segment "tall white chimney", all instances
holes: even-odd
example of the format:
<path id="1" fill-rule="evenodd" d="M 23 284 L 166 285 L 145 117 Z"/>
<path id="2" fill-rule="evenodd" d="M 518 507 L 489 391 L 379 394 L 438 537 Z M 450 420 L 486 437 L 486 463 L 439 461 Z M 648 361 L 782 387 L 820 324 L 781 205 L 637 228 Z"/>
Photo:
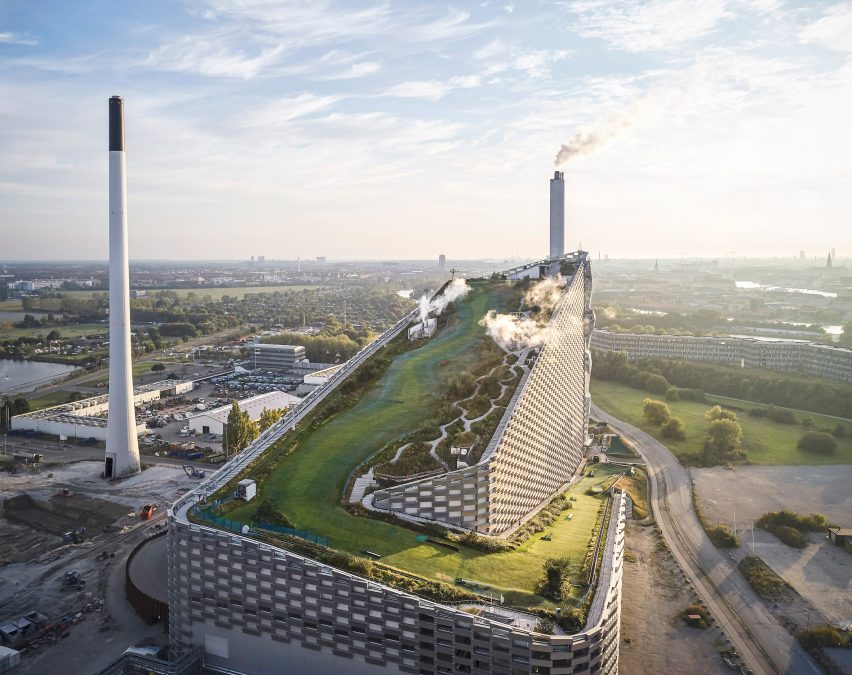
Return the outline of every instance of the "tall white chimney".
<path id="1" fill-rule="evenodd" d="M 553 260 L 565 255 L 564 235 L 565 193 L 564 174 L 560 171 L 555 171 L 553 179 L 550 180 L 550 244 L 549 259 Z"/>
<path id="2" fill-rule="evenodd" d="M 126 191 L 123 98 L 114 96 L 109 99 L 109 329 L 110 338 L 109 359 L 109 401 L 104 478 L 115 478 L 133 475 L 141 471 L 136 427 L 131 362 L 128 243 L 126 211 Z"/>

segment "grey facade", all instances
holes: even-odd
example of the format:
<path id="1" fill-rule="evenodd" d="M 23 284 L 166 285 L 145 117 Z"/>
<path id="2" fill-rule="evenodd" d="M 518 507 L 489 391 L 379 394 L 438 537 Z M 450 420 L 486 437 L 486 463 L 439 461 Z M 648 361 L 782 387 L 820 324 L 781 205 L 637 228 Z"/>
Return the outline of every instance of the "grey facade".
<path id="1" fill-rule="evenodd" d="M 852 350 L 796 340 L 764 340 L 753 338 L 698 336 L 677 336 L 649 334 L 618 333 L 602 330 L 594 330 L 591 347 L 604 351 L 624 351 L 630 359 L 652 358 L 663 358 L 718 362 L 737 367 L 763 368 L 781 371 L 793 371 L 852 383 Z"/>
<path id="2" fill-rule="evenodd" d="M 578 675 L 618 673 L 620 598 L 624 545 L 624 511 L 626 497 L 620 493 L 614 497 L 600 571 L 586 627 L 574 635 L 545 635 L 524 631 L 390 588 L 256 540 L 188 522 L 189 500 L 176 504 L 169 517 L 168 574 L 169 578 L 170 642 L 173 650 L 203 649 L 207 669 L 262 675 L 277 673 L 468 673 Z"/>
<path id="3" fill-rule="evenodd" d="M 489 535 L 502 536 L 509 534 L 568 482 L 581 462 L 590 405 L 588 386 L 591 364 L 589 346 L 594 320 L 590 305 L 592 281 L 590 263 L 581 252 L 576 272 L 567 284 L 548 325 L 549 336 L 532 368 L 521 381 L 489 445 L 476 465 L 437 476 L 377 490 L 367 504 L 373 508 L 393 512 L 413 519 L 437 521 Z"/>
<path id="4" fill-rule="evenodd" d="M 296 345 L 286 345 L 257 343 L 252 346 L 249 364 L 252 368 L 269 370 L 290 371 L 294 369 L 295 362 L 305 360 L 305 347 Z"/>

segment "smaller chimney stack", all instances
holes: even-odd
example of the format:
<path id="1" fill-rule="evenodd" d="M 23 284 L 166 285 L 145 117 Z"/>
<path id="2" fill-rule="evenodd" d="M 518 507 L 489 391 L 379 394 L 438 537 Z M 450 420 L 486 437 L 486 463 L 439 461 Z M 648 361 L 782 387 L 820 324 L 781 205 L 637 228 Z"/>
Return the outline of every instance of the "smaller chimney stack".
<path id="1" fill-rule="evenodd" d="M 560 171 L 555 171 L 554 176 L 550 182 L 550 240 L 549 259 L 553 260 L 559 258 L 565 254 L 564 235 L 565 203 L 565 193 L 564 174 Z"/>

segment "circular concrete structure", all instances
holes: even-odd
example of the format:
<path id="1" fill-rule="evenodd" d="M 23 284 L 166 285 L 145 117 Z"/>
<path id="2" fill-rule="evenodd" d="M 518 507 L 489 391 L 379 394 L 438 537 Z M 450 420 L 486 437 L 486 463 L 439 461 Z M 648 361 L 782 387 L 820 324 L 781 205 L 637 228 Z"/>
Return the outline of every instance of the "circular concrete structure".
<path id="1" fill-rule="evenodd" d="M 134 549 L 128 560 L 126 568 L 126 592 L 128 600 L 140 616 L 151 623 L 167 617 L 168 609 L 167 560 L 167 539 L 164 532 L 143 542 Z"/>

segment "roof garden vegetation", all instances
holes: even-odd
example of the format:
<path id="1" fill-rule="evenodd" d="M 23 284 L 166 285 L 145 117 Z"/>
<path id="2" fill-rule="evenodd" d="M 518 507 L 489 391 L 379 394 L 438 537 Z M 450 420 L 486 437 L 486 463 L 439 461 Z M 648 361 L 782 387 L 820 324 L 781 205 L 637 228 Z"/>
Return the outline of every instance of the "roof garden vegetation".
<path id="1" fill-rule="evenodd" d="M 330 547 L 319 558 L 345 568 L 394 585 L 394 580 L 405 579 L 401 587 L 437 599 L 458 599 L 459 579 L 465 580 L 464 591 L 504 596 L 506 605 L 546 608 L 575 606 L 584 594 L 583 565 L 604 500 L 599 494 L 588 494 L 585 480 L 573 488 L 570 502 L 564 500 L 521 541 L 508 543 L 483 537 L 452 534 L 438 526 L 422 527 L 345 503 L 344 487 L 355 472 L 369 466 L 386 468 L 401 462 L 401 471 L 428 470 L 457 459 L 448 452 L 453 443 L 478 445 L 477 458 L 487 444 L 523 371 L 516 356 L 502 352 L 478 323 L 488 310 L 511 311 L 518 308 L 524 287 L 509 282 L 471 281 L 471 292 L 439 317 L 439 330 L 431 339 L 409 342 L 403 333 L 361 366 L 292 431 L 269 449 L 251 468 L 248 476 L 258 480 L 258 498 L 247 504 L 227 503 L 227 518 L 250 525 L 260 507 L 283 522 L 328 538 Z M 566 593 L 558 599 L 547 599 L 538 592 L 547 559 L 567 560 Z M 277 544 L 290 549 L 305 546 L 279 536 Z M 483 397 L 473 410 L 457 403 Z"/>

